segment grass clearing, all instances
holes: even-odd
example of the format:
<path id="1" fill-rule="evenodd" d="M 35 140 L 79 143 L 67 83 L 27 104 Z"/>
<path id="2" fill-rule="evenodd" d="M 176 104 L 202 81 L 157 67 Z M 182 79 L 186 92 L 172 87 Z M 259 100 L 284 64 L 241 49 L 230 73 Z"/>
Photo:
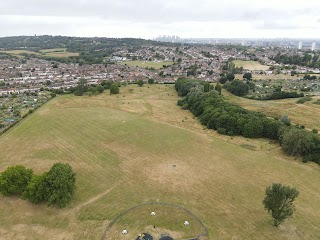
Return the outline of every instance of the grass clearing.
<path id="1" fill-rule="evenodd" d="M 0 52 L 3 52 L 11 55 L 17 57 L 22 58 L 24 54 L 32 55 L 33 54 L 37 56 L 44 56 L 51 57 L 64 58 L 76 56 L 79 56 L 79 53 L 75 53 L 66 51 L 66 48 L 57 48 L 55 49 L 45 49 L 38 51 L 40 52 L 36 52 L 25 50 L 1 50 Z"/>
<path id="2" fill-rule="evenodd" d="M 238 97 L 224 90 L 223 89 L 223 94 L 227 100 L 235 104 L 245 108 L 251 110 L 262 112 L 271 117 L 275 118 L 279 118 L 288 113 L 290 119 L 293 124 L 303 125 L 307 128 L 312 129 L 320 129 L 320 105 L 314 104 L 310 101 L 306 102 L 303 104 L 298 104 L 296 98 L 275 100 L 264 100 L 266 101 L 248 99 L 246 98 Z M 320 99 L 320 96 L 316 96 L 311 98 L 314 100 Z"/>
<path id="3" fill-rule="evenodd" d="M 121 62 L 118 64 L 126 65 L 130 66 L 135 67 L 147 68 L 153 68 L 159 70 L 157 69 L 163 68 L 163 65 L 171 65 L 175 63 L 171 61 L 156 62 L 150 61 L 124 61 L 126 62 Z"/>
<path id="4" fill-rule="evenodd" d="M 319 180 L 320 182 L 319 166 L 313 163 L 303 164 L 294 159 L 283 154 L 279 146 L 263 139 L 246 139 L 238 137 L 221 136 L 215 132 L 205 129 L 193 117 L 189 111 L 182 110 L 176 105 L 177 98 L 173 85 L 146 85 L 142 87 L 131 85 L 120 88 L 120 95 L 111 95 L 107 92 L 97 96 L 76 97 L 69 95 L 61 96 L 52 100 L 0 137 L 0 171 L 4 170 L 10 165 L 23 164 L 39 173 L 46 171 L 56 162 L 60 161 L 70 163 L 77 174 L 77 191 L 74 199 L 66 209 L 58 209 L 41 205 L 35 205 L 17 198 L 0 196 L 0 236 L 4 239 L 100 239 L 110 221 L 131 207 L 147 202 L 166 202 L 180 205 L 191 211 L 205 224 L 209 231 L 209 239 L 271 239 L 320 239 Z M 263 208 L 264 189 L 273 182 L 279 182 L 296 187 L 301 192 L 296 201 L 296 211 L 293 218 L 287 221 L 277 229 L 272 226 L 272 218 Z M 151 209 L 147 209 L 141 213 L 129 215 L 128 221 L 119 219 L 135 231 L 150 232 L 150 223 L 142 221 L 141 214 L 149 213 Z M 159 226 L 159 233 L 165 231 L 177 235 L 179 240 L 191 233 L 171 222 L 162 221 Z M 166 211 L 174 220 L 176 212 L 159 209 L 155 211 Z M 126 239 L 119 235 L 111 240 Z M 114 225 L 120 229 L 122 225 Z"/>
<path id="5" fill-rule="evenodd" d="M 234 63 L 236 67 L 243 67 L 243 69 L 253 71 L 260 70 L 264 71 L 269 69 L 269 66 L 263 65 L 261 64 L 257 61 L 250 61 L 236 60 L 231 61 Z"/>
<path id="6" fill-rule="evenodd" d="M 56 48 L 52 49 L 43 49 L 38 52 L 44 53 L 59 52 L 66 52 L 66 48 Z"/>
<path id="7" fill-rule="evenodd" d="M 289 75 L 291 74 L 274 74 L 270 75 L 260 74 L 252 74 L 252 79 L 255 80 L 291 80 L 296 79 L 301 77 L 293 76 Z M 235 79 L 243 79 L 243 74 L 235 74 Z"/>

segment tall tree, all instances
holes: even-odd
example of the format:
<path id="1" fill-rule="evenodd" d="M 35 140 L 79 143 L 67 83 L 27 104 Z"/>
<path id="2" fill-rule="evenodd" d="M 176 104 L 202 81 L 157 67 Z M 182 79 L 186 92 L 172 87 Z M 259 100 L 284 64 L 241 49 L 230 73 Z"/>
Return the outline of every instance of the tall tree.
<path id="1" fill-rule="evenodd" d="M 292 188 L 288 186 L 284 186 L 281 184 L 277 183 L 273 183 L 272 186 L 267 187 L 265 193 L 266 195 L 263 201 L 264 207 L 269 211 L 267 212 L 271 212 L 272 216 L 274 219 L 274 226 L 278 226 L 287 218 L 292 216 L 294 211 L 294 207 L 293 202 L 295 199 L 299 194 L 298 190 L 294 188 Z"/>
<path id="2" fill-rule="evenodd" d="M 304 155 L 308 153 L 312 147 L 313 143 L 312 134 L 305 130 L 296 128 L 292 128 L 287 131 L 285 131 L 282 135 L 281 145 L 285 152 L 289 153 L 291 155 Z"/>
<path id="3" fill-rule="evenodd" d="M 65 207 L 71 200 L 76 188 L 76 175 L 75 173 L 69 164 L 56 163 L 49 171 L 44 177 L 42 182 L 45 200 L 48 202 L 48 205 L 55 204 L 61 207 Z"/>

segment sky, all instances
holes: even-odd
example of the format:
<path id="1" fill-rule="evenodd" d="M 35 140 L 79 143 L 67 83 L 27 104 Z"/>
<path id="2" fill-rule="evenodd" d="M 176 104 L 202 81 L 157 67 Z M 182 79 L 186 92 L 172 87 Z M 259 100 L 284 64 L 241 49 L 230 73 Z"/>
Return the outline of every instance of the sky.
<path id="1" fill-rule="evenodd" d="M 218 0 L 174 0 L 168 1 L 138 0 L 28 0 L 0 0 L 0 36 L 37 35 L 56 35 L 90 37 L 130 37 L 151 39 L 160 35 L 176 35 L 183 38 L 320 38 L 320 0 Z"/>

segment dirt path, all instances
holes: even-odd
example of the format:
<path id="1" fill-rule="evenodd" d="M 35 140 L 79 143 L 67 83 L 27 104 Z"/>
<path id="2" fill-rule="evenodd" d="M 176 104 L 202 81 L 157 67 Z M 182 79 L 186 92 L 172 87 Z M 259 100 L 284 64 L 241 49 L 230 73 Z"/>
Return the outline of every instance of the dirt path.
<path id="1" fill-rule="evenodd" d="M 122 183 L 122 181 L 115 183 L 111 188 L 110 188 L 103 192 L 93 197 L 82 203 L 78 205 L 73 208 L 69 209 L 63 213 L 63 215 L 67 215 L 74 214 L 80 210 L 82 208 L 94 202 L 103 197 L 114 189 Z"/>

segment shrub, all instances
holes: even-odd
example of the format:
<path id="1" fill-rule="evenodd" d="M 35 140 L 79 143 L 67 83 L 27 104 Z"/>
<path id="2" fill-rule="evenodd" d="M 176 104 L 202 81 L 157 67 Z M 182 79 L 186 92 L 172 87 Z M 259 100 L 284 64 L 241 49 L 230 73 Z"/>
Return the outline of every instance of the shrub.
<path id="1" fill-rule="evenodd" d="M 226 135 L 227 132 L 225 128 L 218 128 L 217 131 L 220 135 L 221 134 Z"/>
<path id="2" fill-rule="evenodd" d="M 110 93 L 113 94 L 118 94 L 119 92 L 119 88 L 118 84 L 113 83 L 110 88 Z"/>

